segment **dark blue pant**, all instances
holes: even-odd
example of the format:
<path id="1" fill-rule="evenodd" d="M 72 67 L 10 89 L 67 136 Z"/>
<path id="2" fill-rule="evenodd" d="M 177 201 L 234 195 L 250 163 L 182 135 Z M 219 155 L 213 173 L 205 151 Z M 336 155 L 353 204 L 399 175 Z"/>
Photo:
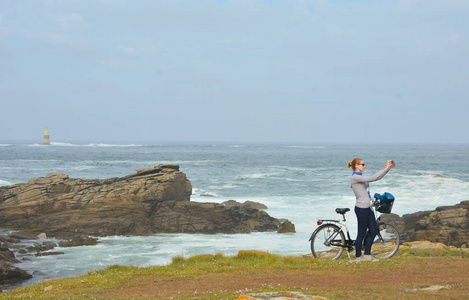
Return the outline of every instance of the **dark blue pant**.
<path id="1" fill-rule="evenodd" d="M 377 226 L 374 214 L 371 208 L 361 208 L 355 207 L 355 212 L 357 217 L 358 225 L 358 232 L 355 244 L 356 253 L 356 257 L 360 257 L 361 255 L 363 240 L 365 237 L 368 228 L 369 233 L 365 241 L 365 250 L 364 255 L 371 255 L 371 249 L 374 239 L 377 234 Z"/>

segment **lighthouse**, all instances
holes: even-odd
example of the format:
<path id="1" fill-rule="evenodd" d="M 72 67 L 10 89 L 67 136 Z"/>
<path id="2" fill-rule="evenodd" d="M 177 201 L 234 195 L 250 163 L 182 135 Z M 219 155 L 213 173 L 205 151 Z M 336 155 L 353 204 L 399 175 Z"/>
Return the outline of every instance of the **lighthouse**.
<path id="1" fill-rule="evenodd" d="M 43 141 L 43 145 L 50 145 L 50 140 L 49 131 L 47 128 L 44 132 Z"/>

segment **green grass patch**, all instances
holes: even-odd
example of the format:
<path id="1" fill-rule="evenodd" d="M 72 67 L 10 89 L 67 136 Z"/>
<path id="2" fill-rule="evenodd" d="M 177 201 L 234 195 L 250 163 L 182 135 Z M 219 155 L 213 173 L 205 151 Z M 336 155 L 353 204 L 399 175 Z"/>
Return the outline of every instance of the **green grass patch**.
<path id="1" fill-rule="evenodd" d="M 311 257 L 300 256 L 296 257 L 286 257 L 259 251 L 240 251 L 236 256 L 226 256 L 220 253 L 201 255 L 186 258 L 181 256 L 175 256 L 170 264 L 162 266 L 147 266 L 141 267 L 113 265 L 103 270 L 95 270 L 82 275 L 67 278 L 47 280 L 36 284 L 0 293 L 0 299 L 122 299 L 129 296 L 119 294 L 119 290 L 144 289 L 149 286 L 157 286 L 162 283 L 173 282 L 183 282 L 189 279 L 196 280 L 213 276 L 220 273 L 233 274 L 232 276 L 241 276 L 252 273 L 262 275 L 271 272 L 298 270 L 310 270 L 314 271 L 329 270 L 337 270 L 338 274 L 344 274 L 351 269 L 395 270 L 401 267 L 400 263 L 406 260 L 413 259 L 417 260 L 427 256 L 456 257 L 468 257 L 467 253 L 448 249 L 436 252 L 431 251 L 417 251 L 408 249 L 398 252 L 397 256 L 390 259 L 380 261 L 378 265 L 371 262 L 359 263 L 351 263 L 347 257 L 335 261 L 325 260 L 318 260 Z M 211 293 L 198 293 L 196 299 L 235 299 L 240 292 L 227 291 L 218 292 L 216 296 Z M 255 292 L 285 291 L 287 287 L 266 286 Z M 193 299 L 194 295 L 174 296 L 174 299 Z M 148 299 L 148 296 L 133 295 L 131 299 Z M 288 289 L 294 290 L 295 286 Z"/>

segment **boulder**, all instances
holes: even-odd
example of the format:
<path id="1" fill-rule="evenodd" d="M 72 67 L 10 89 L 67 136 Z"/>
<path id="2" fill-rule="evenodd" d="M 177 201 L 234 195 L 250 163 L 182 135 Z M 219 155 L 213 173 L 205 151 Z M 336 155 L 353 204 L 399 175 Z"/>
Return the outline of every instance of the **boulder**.
<path id="1" fill-rule="evenodd" d="M 9 237 L 13 239 L 24 240 L 24 239 L 29 240 L 34 240 L 38 239 L 38 235 L 37 235 L 33 233 L 22 231 L 18 231 L 20 232 L 14 232 L 9 235 Z"/>
<path id="2" fill-rule="evenodd" d="M 59 242 L 59 246 L 62 247 L 69 247 L 82 246 L 86 245 L 86 246 L 99 244 L 98 243 L 98 239 L 90 237 L 77 236 L 77 237 L 72 238 L 71 240 L 61 241 Z"/>
<path id="3" fill-rule="evenodd" d="M 296 232 L 294 224 L 287 220 L 280 224 L 279 228 L 277 229 L 277 233 L 294 233 Z"/>
<path id="4" fill-rule="evenodd" d="M 121 178 L 97 179 L 75 179 L 61 173 L 50 174 L 45 177 L 33 178 L 29 182 L 0 187 L 0 227 L 22 229 L 29 234 L 28 239 L 38 235 L 66 239 L 78 236 L 142 235 L 158 233 L 234 233 L 258 231 L 276 231 L 280 222 L 257 208 L 253 207 L 254 203 L 246 203 L 239 206 L 227 206 L 219 204 L 191 202 L 190 197 L 192 190 L 191 183 L 175 164 L 165 164 L 149 168 L 139 169 L 134 173 Z"/>
<path id="5" fill-rule="evenodd" d="M 36 242 L 32 245 L 25 248 L 31 253 L 32 252 L 36 252 L 47 251 L 53 249 L 57 246 L 54 242 L 48 241 L 41 243 L 36 243 Z"/>
<path id="6" fill-rule="evenodd" d="M 45 256 L 60 255 L 64 254 L 64 252 L 58 251 L 50 251 L 46 252 L 39 252 L 35 254 L 36 257 L 43 256 Z"/>
<path id="7" fill-rule="evenodd" d="M 400 233 L 402 240 L 406 242 L 417 241 L 427 241 L 436 243 L 440 243 L 451 246 L 460 247 L 465 244 L 469 243 L 469 201 L 463 201 L 455 206 L 444 206 L 438 207 L 433 211 L 423 211 L 410 214 L 406 214 L 401 217 L 394 215 L 381 215 L 382 220 L 391 223 L 397 228 Z"/>
<path id="8" fill-rule="evenodd" d="M 8 263 L 0 260 L 0 284 L 8 284 L 20 282 L 28 279 L 32 278 L 32 275 L 31 275 L 25 271 L 16 267 L 15 267 Z"/>
<path id="9" fill-rule="evenodd" d="M 0 261 L 2 261 L 12 263 L 17 263 L 19 262 L 15 257 L 14 253 L 9 249 L 4 247 L 0 247 Z"/>

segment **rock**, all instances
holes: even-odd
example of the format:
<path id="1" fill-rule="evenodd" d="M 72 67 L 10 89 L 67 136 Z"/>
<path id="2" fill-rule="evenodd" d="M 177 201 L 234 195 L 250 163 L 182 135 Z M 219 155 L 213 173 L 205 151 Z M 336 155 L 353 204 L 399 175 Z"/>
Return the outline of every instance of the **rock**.
<path id="1" fill-rule="evenodd" d="M 28 274 L 27 272 L 23 270 L 13 266 L 6 262 L 0 260 L 0 284 L 8 284 L 20 282 L 28 279 L 32 278 L 32 275 Z"/>
<path id="2" fill-rule="evenodd" d="M 286 222 L 281 223 L 277 230 L 277 233 L 294 233 L 296 232 L 294 224 L 287 220 L 288 221 L 284 221 Z"/>
<path id="3" fill-rule="evenodd" d="M 19 239 L 8 237 L 10 236 L 4 236 L 0 235 L 0 246 L 9 247 L 14 243 L 19 243 L 20 241 Z"/>
<path id="4" fill-rule="evenodd" d="M 281 292 L 274 292 L 252 293 L 248 293 L 236 299 L 255 300 L 292 300 L 296 299 L 309 300 L 326 300 L 328 299 L 320 296 L 314 296 L 306 295 L 302 293 L 295 291 L 291 292 L 287 291 L 283 291 Z"/>
<path id="5" fill-rule="evenodd" d="M 14 253 L 10 250 L 9 249 L 4 247 L 0 247 L 0 261 L 3 261 L 11 263 L 16 263 L 20 262 L 20 261 L 16 259 Z"/>
<path id="6" fill-rule="evenodd" d="M 465 201 L 462 201 L 460 204 L 460 208 L 465 209 L 469 209 L 469 200 Z"/>
<path id="7" fill-rule="evenodd" d="M 252 201 L 245 201 L 243 205 L 248 206 L 251 208 L 262 210 L 267 209 L 269 208 L 265 205 L 264 204 Z"/>
<path id="8" fill-rule="evenodd" d="M 66 241 L 60 241 L 59 244 L 60 247 L 71 247 L 87 245 L 95 245 L 98 243 L 98 239 L 90 237 L 77 236 L 70 240 Z"/>
<path id="9" fill-rule="evenodd" d="M 180 232 L 187 233 L 244 233 L 264 231 L 275 231 L 281 223 L 276 219 L 271 217 L 265 212 L 243 206 L 226 207 L 222 204 L 210 203 L 181 202 L 171 203 L 165 201 L 154 215 L 154 220 L 158 222 L 159 226 L 163 232 L 172 233 Z"/>
<path id="10" fill-rule="evenodd" d="M 434 243 L 427 241 L 415 241 L 413 242 L 408 242 L 401 244 L 405 247 L 407 247 L 413 250 L 418 250 L 423 251 L 421 250 L 432 251 L 445 251 L 447 246 L 441 243 Z M 403 250 L 402 247 L 401 250 Z"/>
<path id="11" fill-rule="evenodd" d="M 40 233 L 38 236 L 39 239 L 46 239 L 47 237 L 46 233 Z"/>
<path id="12" fill-rule="evenodd" d="M 417 241 L 427 241 L 444 244 L 450 246 L 460 247 L 469 242 L 469 201 L 462 201 L 461 203 L 453 206 L 441 206 L 432 211 L 426 211 L 403 215 L 402 218 L 395 215 L 393 216 L 381 215 L 382 220 L 390 223 L 396 227 L 401 235 L 401 239 L 406 242 Z"/>
<path id="13" fill-rule="evenodd" d="M 42 249 L 43 249 L 42 251 L 54 249 L 54 248 L 58 246 L 53 242 L 49 241 L 47 241 L 42 243 Z"/>
<path id="14" fill-rule="evenodd" d="M 56 255 L 60 255 L 64 254 L 64 252 L 58 251 L 50 251 L 48 252 L 40 252 L 36 253 L 35 257 L 36 256 L 47 256 Z"/>
<path id="15" fill-rule="evenodd" d="M 24 240 L 22 239 L 30 240 L 34 240 L 38 239 L 38 236 L 36 234 L 28 232 L 22 231 L 18 232 L 16 232 L 9 234 L 10 238 Z"/>
<path id="16" fill-rule="evenodd" d="M 267 206 L 261 203 L 256 202 L 252 201 L 246 201 L 243 203 L 238 202 L 234 200 L 229 200 L 222 203 L 222 204 L 229 208 L 234 207 L 240 207 L 240 206 L 249 208 L 256 209 L 260 210 L 267 209 Z"/>
<path id="17" fill-rule="evenodd" d="M 54 242 L 46 241 L 41 244 L 39 243 L 35 243 L 32 245 L 27 247 L 26 249 L 30 252 L 38 252 L 45 251 L 53 249 L 57 246 Z"/>
<path id="18" fill-rule="evenodd" d="M 9 228 L 20 228 L 36 236 L 40 233 L 61 239 L 70 239 L 76 236 L 143 235 L 158 233 L 233 233 L 259 231 L 276 231 L 281 222 L 258 210 L 266 207 L 252 202 L 247 202 L 235 207 L 218 204 L 191 202 L 192 186 L 184 173 L 180 172 L 178 165 L 167 164 L 149 168 L 139 169 L 134 173 L 121 178 L 97 179 L 74 179 L 60 173 L 49 174 L 45 177 L 33 178 L 29 182 L 0 187 L 0 227 Z"/>

